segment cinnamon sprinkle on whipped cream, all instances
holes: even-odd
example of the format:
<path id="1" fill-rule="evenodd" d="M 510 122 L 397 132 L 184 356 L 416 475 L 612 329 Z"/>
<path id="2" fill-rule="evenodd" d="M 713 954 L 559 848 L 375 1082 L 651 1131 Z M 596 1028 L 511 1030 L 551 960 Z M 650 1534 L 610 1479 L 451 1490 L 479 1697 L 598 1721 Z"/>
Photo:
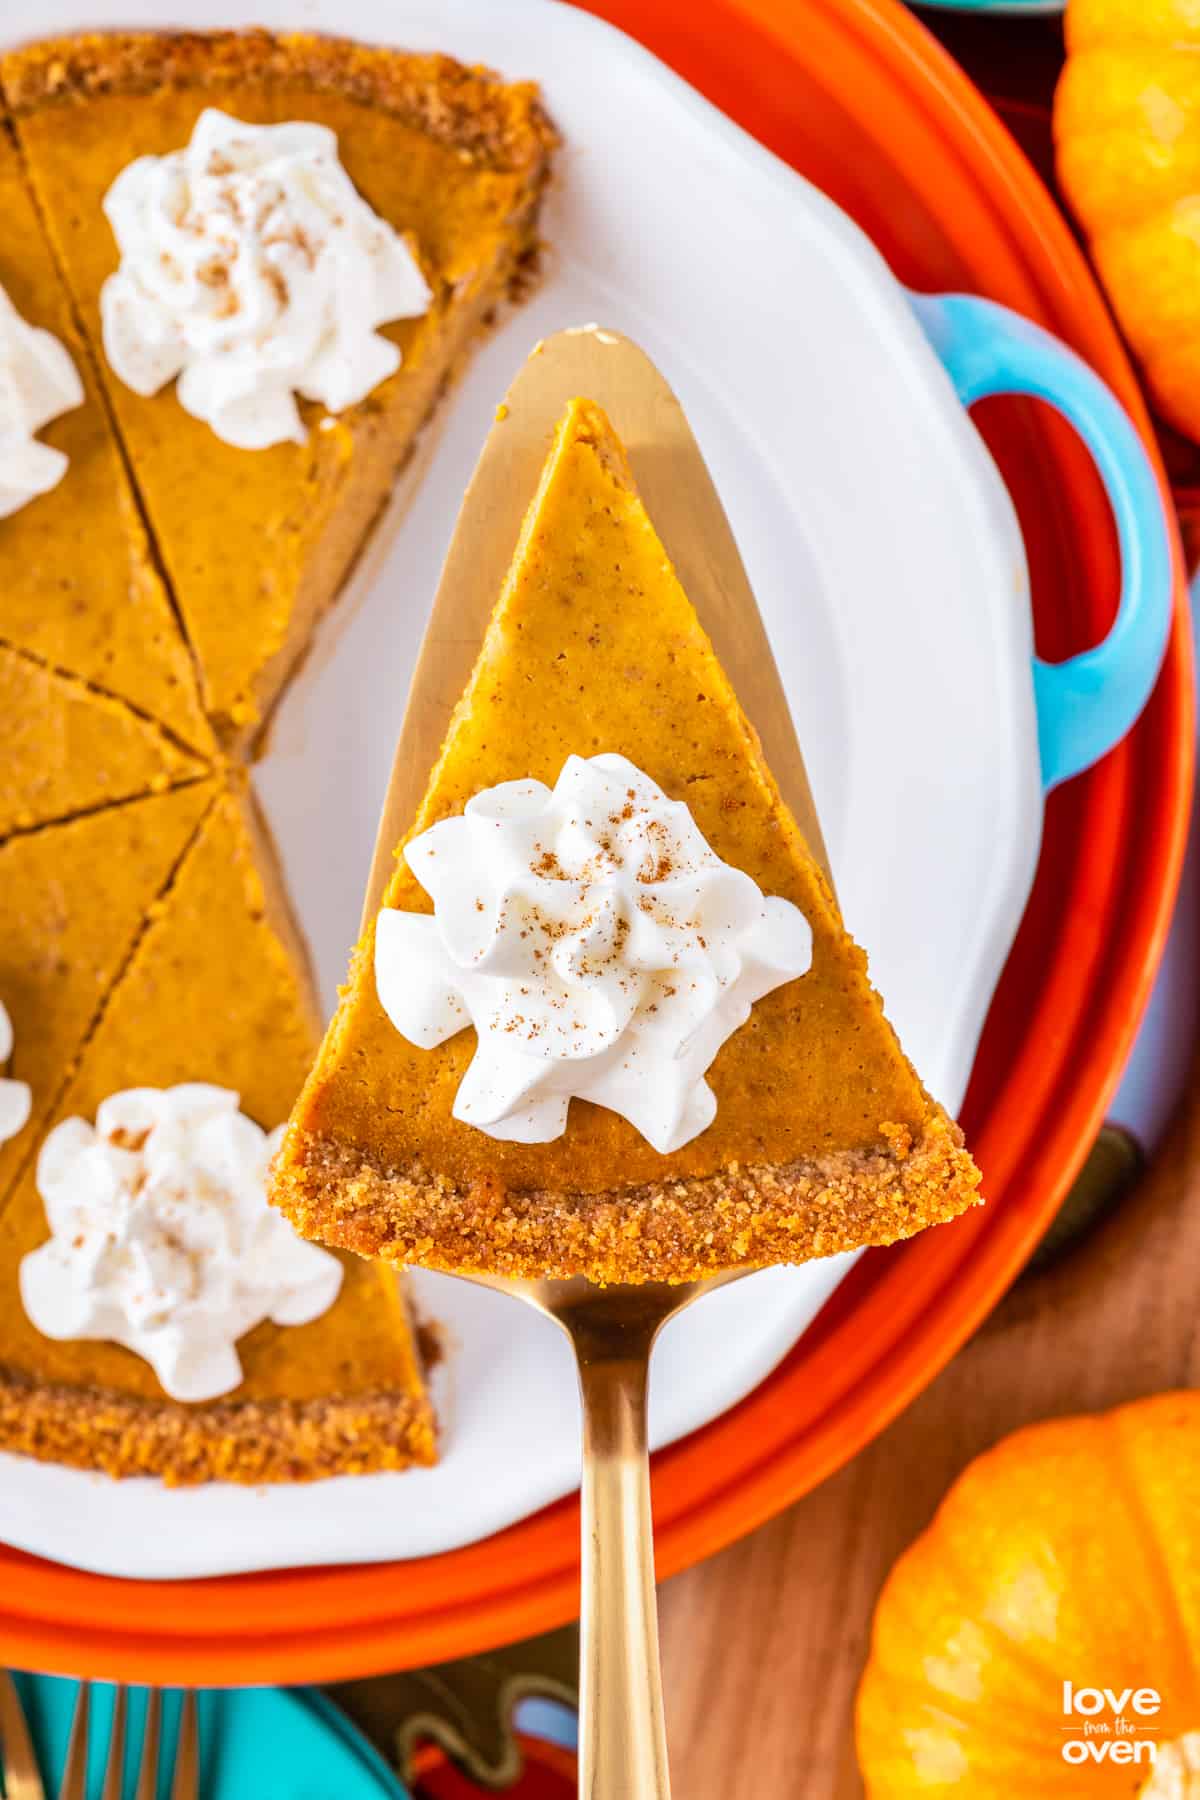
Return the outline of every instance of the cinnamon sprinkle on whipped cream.
<path id="1" fill-rule="evenodd" d="M 454 1116 L 495 1138 L 527 1143 L 550 1141 L 563 1133 L 572 1096 L 620 1112 L 663 1154 L 681 1147 L 713 1122 L 717 1101 L 704 1076 L 722 1044 L 748 1017 L 753 1001 L 809 970 L 812 934 L 804 914 L 788 900 L 763 896 L 752 878 L 722 862 L 702 836 L 685 803 L 673 800 L 623 756 L 568 757 L 553 790 L 535 780 L 504 783 L 473 797 L 462 815 L 437 824 L 407 845 L 406 860 L 435 905 L 433 917 L 384 908 L 377 922 L 375 969 L 378 996 L 393 1025 L 413 1044 L 430 1049 L 472 1024 L 479 1043 L 453 1105 Z"/>
<path id="2" fill-rule="evenodd" d="M 120 268 L 105 282 L 101 296 L 104 349 L 115 374 L 138 394 L 151 395 L 178 376 L 178 402 L 233 447 L 252 449 L 307 439 L 294 394 L 316 400 L 334 414 L 358 403 L 401 365 L 400 349 L 377 331 L 383 323 L 423 315 L 433 297 L 410 246 L 359 194 L 339 161 L 336 133 L 311 121 L 257 127 L 209 107 L 199 116 L 189 146 L 164 156 L 140 156 L 119 175 L 103 201 L 121 253 Z"/>
<path id="3" fill-rule="evenodd" d="M 195 1082 L 166 1089 L 130 1089 L 101 1102 L 94 1126 L 78 1116 L 64 1120 L 47 1135 L 39 1154 L 36 1177 L 52 1236 L 22 1260 L 19 1281 L 22 1304 L 34 1327 L 55 1340 L 106 1339 L 123 1345 L 148 1361 L 168 1396 L 183 1401 L 209 1400 L 237 1388 L 243 1377 L 236 1341 L 266 1318 L 282 1326 L 306 1323 L 327 1311 L 339 1293 L 343 1270 L 335 1257 L 301 1239 L 266 1200 L 266 1171 L 281 1132 L 269 1135 L 239 1110 L 237 1093 Z"/>

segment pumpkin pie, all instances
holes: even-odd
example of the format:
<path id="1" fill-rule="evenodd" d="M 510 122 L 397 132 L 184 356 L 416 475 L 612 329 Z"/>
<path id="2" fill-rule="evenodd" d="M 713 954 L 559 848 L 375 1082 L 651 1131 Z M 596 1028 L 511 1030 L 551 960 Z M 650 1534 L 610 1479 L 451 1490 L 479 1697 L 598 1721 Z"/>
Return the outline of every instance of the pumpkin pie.
<path id="1" fill-rule="evenodd" d="M 391 1271 L 348 1258 L 340 1297 L 320 1319 L 282 1329 L 268 1322 L 251 1330 L 237 1346 L 245 1377 L 237 1391 L 211 1403 L 185 1404 L 166 1397 L 148 1363 L 115 1343 L 49 1341 L 30 1324 L 16 1291 L 19 1263 L 47 1234 L 43 1204 L 29 1163 L 0 1209 L 0 1447 L 120 1475 L 153 1473 L 175 1483 L 212 1479 L 258 1482 L 408 1466 L 434 1458 L 434 1428 L 402 1293 Z M 251 803 L 237 788 L 221 788 L 160 893 L 55 1105 L 54 1119 L 94 1117 L 101 1100 L 131 1084 L 161 1087 L 205 1080 L 240 1092 L 242 1110 L 267 1128 L 283 1119 L 311 1061 L 318 1030 L 301 951 L 282 892 L 272 880 Z"/>
<path id="2" fill-rule="evenodd" d="M 285 1117 L 311 1064 L 319 1035 L 304 947 L 293 925 L 269 845 L 237 766 L 354 560 L 427 418 L 499 303 L 527 271 L 554 137 L 533 90 L 438 57 L 378 51 L 327 38 L 246 34 L 124 33 L 56 39 L 0 56 L 7 131 L 0 135 L 0 193 L 7 223 L 0 278 L 21 315 L 65 343 L 82 379 L 86 399 L 40 434 L 70 459 L 60 485 L 0 522 L 0 694 L 11 739 L 0 833 L 6 876 L 0 979 L 16 1025 L 15 1074 L 34 1085 L 35 1118 L 0 1156 L 0 1446 L 117 1474 L 152 1473 L 171 1481 L 293 1479 L 432 1461 L 435 1435 L 405 1298 L 395 1276 L 348 1257 L 339 1299 L 310 1324 L 254 1327 L 237 1346 L 245 1377 L 234 1393 L 202 1405 L 170 1400 L 148 1364 L 116 1344 L 52 1340 L 35 1331 L 17 1297 L 19 1263 L 47 1234 L 33 1151 L 48 1129 L 129 1087 L 208 1082 L 239 1091 L 242 1110 L 268 1129 Z M 412 247 L 432 300 L 422 317 L 383 328 L 402 353 L 398 371 L 339 414 L 302 401 L 304 443 L 236 451 L 184 410 L 171 386 L 148 399 L 118 381 L 104 352 L 98 298 L 117 251 L 101 202 L 115 178 L 138 156 L 179 150 L 209 106 L 254 124 L 305 119 L 333 129 L 349 180 Z M 218 735 L 235 755 L 233 772 L 216 752 Z"/>
<path id="3" fill-rule="evenodd" d="M 179 743 L 207 757 L 213 750 L 213 734 L 201 708 L 192 658 L 152 552 L 107 414 L 91 355 L 76 329 L 69 300 L 44 235 L 11 138 L 0 133 L 0 284 L 24 320 L 50 331 L 67 347 L 84 387 L 84 403 L 63 413 L 40 433 L 41 440 L 67 456 L 68 472 L 58 485 L 0 520 L 0 642 L 124 701 L 171 732 Z"/>
<path id="4" fill-rule="evenodd" d="M 36 44 L 3 57 L 0 74 L 21 155 L 86 333 L 100 343 L 99 290 L 117 265 L 117 248 L 101 204 L 112 182 L 134 158 L 184 147 L 202 110 L 212 106 L 251 124 L 314 120 L 336 132 L 340 161 L 368 204 L 412 243 L 433 298 L 425 315 L 383 328 L 402 351 L 402 365 L 361 403 L 335 415 L 304 401 L 305 440 L 253 451 L 234 449 L 181 407 L 171 384 L 149 398 L 131 391 L 97 358 L 106 398 L 200 671 L 204 706 L 226 740 L 245 742 L 262 722 L 359 552 L 425 420 L 535 248 L 537 215 L 555 137 L 530 85 L 510 85 L 441 56 L 411 55 L 314 36 L 223 33 L 140 33 L 80 36 Z"/>
<path id="5" fill-rule="evenodd" d="M 14 831 L 27 831 L 118 801 L 159 791 L 206 774 L 207 764 L 178 746 L 162 726 L 134 712 L 127 704 L 96 693 L 84 681 L 54 672 L 30 656 L 0 644 L 0 716 L 4 723 L 3 782 L 0 786 L 0 839 Z M 8 565 L 0 560 L 0 583 Z"/>
<path id="6" fill-rule="evenodd" d="M 388 1021 L 375 988 L 373 925 L 356 950 L 347 987 L 276 1158 L 272 1196 L 304 1235 L 389 1261 L 513 1276 L 587 1276 L 597 1281 L 685 1280 L 716 1271 L 794 1261 L 902 1238 L 975 1204 L 979 1177 L 957 1129 L 909 1065 L 869 982 L 865 957 L 847 935 L 825 876 L 779 792 L 757 741 L 640 500 L 623 449 L 599 407 L 580 399 L 566 411 L 479 654 L 383 900 L 385 908 L 428 914 L 432 903 L 401 855 L 407 842 L 496 784 L 534 779 L 553 787 L 569 756 L 618 753 L 686 807 L 716 855 L 804 913 L 813 934 L 810 969 L 759 999 L 707 1071 L 717 1102 L 714 1121 L 678 1149 L 660 1153 L 618 1112 L 573 1098 L 564 1134 L 546 1143 L 503 1141 L 453 1116 L 454 1101 L 477 1044 L 470 1027 L 429 1049 L 410 1044 Z"/>

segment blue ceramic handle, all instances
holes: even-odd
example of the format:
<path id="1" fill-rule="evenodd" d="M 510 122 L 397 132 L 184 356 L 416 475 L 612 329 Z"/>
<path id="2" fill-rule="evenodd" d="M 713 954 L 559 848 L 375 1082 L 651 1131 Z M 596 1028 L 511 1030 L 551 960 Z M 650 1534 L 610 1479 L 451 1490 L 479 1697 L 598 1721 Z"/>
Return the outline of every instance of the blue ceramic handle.
<path id="1" fill-rule="evenodd" d="M 1043 781 L 1047 790 L 1090 767 L 1118 743 L 1135 723 L 1152 691 L 1165 651 L 1171 621 L 1173 576 L 1170 533 L 1160 487 L 1140 437 L 1110 390 L 1079 357 L 1049 333 L 1003 306 L 974 296 L 909 294 L 918 319 L 965 406 L 995 394 L 1027 394 L 1050 402 L 1075 426 L 1094 458 L 1112 506 L 1120 548 L 1122 583 L 1117 619 L 1100 645 L 1057 664 L 1034 657 L 1033 675 Z"/>

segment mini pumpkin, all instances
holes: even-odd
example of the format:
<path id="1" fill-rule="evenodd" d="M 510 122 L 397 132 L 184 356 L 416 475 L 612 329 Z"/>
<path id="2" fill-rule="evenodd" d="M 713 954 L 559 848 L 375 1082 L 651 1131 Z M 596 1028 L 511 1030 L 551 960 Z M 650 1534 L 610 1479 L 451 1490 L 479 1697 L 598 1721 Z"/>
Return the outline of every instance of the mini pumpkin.
<path id="1" fill-rule="evenodd" d="M 869 1800 L 945 1795 L 960 1800 L 1053 1800 L 1057 1796 L 1200 1800 L 1200 1394 L 1170 1393 L 1102 1415 L 1053 1421 L 1017 1432 L 967 1467 L 928 1528 L 899 1561 L 878 1600 L 870 1656 L 858 1697 L 856 1743 Z"/>
<path id="2" fill-rule="evenodd" d="M 1159 413 L 1186 434 L 1200 439 L 1200 5 L 1197 0 L 1069 0 L 1066 18 L 1067 61 L 1055 98 L 1054 123 L 1060 186 L 1089 238 L 1092 255 L 1124 332 L 1141 362 Z"/>

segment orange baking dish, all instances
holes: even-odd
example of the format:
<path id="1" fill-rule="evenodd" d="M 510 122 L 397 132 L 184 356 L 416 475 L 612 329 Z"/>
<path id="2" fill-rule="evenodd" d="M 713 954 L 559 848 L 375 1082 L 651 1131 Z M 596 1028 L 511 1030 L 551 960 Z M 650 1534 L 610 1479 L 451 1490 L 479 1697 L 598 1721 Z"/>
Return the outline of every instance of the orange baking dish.
<path id="1" fill-rule="evenodd" d="M 658 1567 L 664 1576 L 712 1552 L 787 1505 L 847 1460 L 930 1380 L 1005 1290 L 1047 1225 L 1089 1149 L 1129 1049 L 1162 951 L 1180 868 L 1190 808 L 1194 727 L 1191 656 L 1182 568 L 1177 564 L 1176 620 L 1166 662 L 1152 701 L 1131 736 L 1090 773 L 1050 795 L 1036 887 L 990 1014 L 963 1118 L 986 1179 L 987 1208 L 898 1248 L 867 1254 L 776 1372 L 730 1413 L 654 1459 Z M 902 281 L 921 290 L 973 290 L 1003 302 L 1054 330 L 1099 369 L 1152 442 L 1139 391 L 1091 274 L 1051 198 L 985 102 L 912 16 L 892 0 L 591 0 L 590 8 L 631 33 L 843 205 L 873 237 Z M 196 1684 L 316 1680 L 439 1661 L 553 1627 L 577 1610 L 578 1515 L 566 1501 L 475 1547 L 405 1564 L 292 1571 L 194 1582 L 137 1584 L 88 1575 L 0 1549 L 0 1661 L 42 1669 Z M 1026 400 L 989 400 L 977 420 L 1010 487 L 1026 533 L 1040 654 L 1055 658 L 1098 640 L 1113 616 L 1119 576 L 1111 520 L 1091 462 L 1066 426 Z"/>

